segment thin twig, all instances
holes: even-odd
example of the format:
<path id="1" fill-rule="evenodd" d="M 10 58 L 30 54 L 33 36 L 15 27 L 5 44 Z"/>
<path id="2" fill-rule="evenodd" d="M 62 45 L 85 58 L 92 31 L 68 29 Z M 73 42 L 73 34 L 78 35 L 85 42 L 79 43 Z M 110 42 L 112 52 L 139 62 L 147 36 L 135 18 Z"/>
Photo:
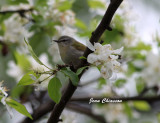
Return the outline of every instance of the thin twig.
<path id="1" fill-rule="evenodd" d="M 4 14 L 13 13 L 23 13 L 31 11 L 33 11 L 33 8 L 28 8 L 30 9 L 24 9 L 14 10 L 10 10 L 0 11 L 0 14 Z"/>
<path id="2" fill-rule="evenodd" d="M 14 10 L 10 10 L 0 11 L 0 14 L 4 14 L 3 15 L 11 13 L 10 14 L 18 13 L 22 18 L 25 18 L 29 20 L 30 21 L 34 22 L 36 21 L 31 18 L 29 18 L 24 14 L 27 12 L 32 12 L 33 10 L 33 8 L 28 8 L 30 9 L 22 9 Z"/>
<path id="3" fill-rule="evenodd" d="M 157 93 L 159 89 L 157 85 L 156 86 L 150 87 L 149 88 L 145 87 L 141 93 L 140 92 L 139 96 L 143 96 L 144 95 L 150 90 L 152 90 Z"/>

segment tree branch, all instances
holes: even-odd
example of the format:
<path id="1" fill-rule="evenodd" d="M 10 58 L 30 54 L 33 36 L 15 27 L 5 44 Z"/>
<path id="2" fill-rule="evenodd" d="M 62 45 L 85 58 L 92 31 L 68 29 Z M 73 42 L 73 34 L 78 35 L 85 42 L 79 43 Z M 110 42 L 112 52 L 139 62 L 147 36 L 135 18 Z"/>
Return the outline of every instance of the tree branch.
<path id="1" fill-rule="evenodd" d="M 24 119 L 21 123 L 32 123 L 36 121 L 41 118 L 41 117 L 45 115 L 52 110 L 55 104 L 53 101 L 49 100 L 49 101 L 45 103 L 40 105 L 37 109 L 36 111 L 35 109 L 35 113 L 34 111 L 32 115 L 33 119 L 32 121 L 29 117 L 28 119 L 28 117 Z"/>
<path id="2" fill-rule="evenodd" d="M 0 11 L 0 14 L 4 14 L 3 15 L 10 13 L 11 14 L 17 13 L 23 18 L 25 18 L 29 20 L 30 21 L 34 22 L 36 21 L 32 19 L 27 17 L 25 14 L 27 12 L 33 11 L 33 8 L 28 8 L 30 9 L 26 9 L 12 10 Z"/>
<path id="3" fill-rule="evenodd" d="M 139 96 L 143 96 L 145 94 L 150 90 L 152 90 L 157 93 L 159 89 L 160 88 L 156 85 L 152 87 L 147 87 L 149 88 L 145 87 L 141 93 L 140 92 Z"/>
<path id="4" fill-rule="evenodd" d="M 123 0 L 112 0 L 103 18 L 102 19 L 102 20 L 99 25 L 96 29 L 92 34 L 91 39 L 90 37 L 90 41 L 93 45 L 93 43 L 98 41 L 105 30 L 108 29 L 110 30 L 109 26 L 113 16 L 115 12 L 116 11 Z M 59 118 L 61 114 L 67 103 L 70 99 L 77 88 L 77 87 L 72 84 L 71 81 L 70 81 L 68 86 L 65 92 L 64 92 L 62 97 L 59 103 L 55 105 L 50 117 L 48 121 L 48 123 L 57 123 L 59 120 Z M 85 52 L 84 51 L 84 56 L 86 57 L 92 52 L 87 48 Z M 76 70 L 81 67 L 85 65 L 86 61 L 85 62 L 81 62 L 81 64 L 74 70 Z M 82 75 L 78 76 L 81 77 L 81 76 Z"/>
<path id="5" fill-rule="evenodd" d="M 108 8 L 105 14 L 102 19 L 102 20 L 94 32 L 92 32 L 92 36 L 91 36 L 90 41 L 93 45 L 94 42 L 98 42 L 98 41 L 103 33 L 104 33 L 104 32 L 107 28 L 110 32 L 111 31 L 110 24 L 113 17 L 113 16 L 121 3 L 123 0 L 112 0 L 111 3 L 110 3 Z M 84 54 L 84 57 L 87 57 L 89 53 L 90 54 L 92 52 L 91 50 L 87 48 Z"/>
<path id="6" fill-rule="evenodd" d="M 12 10 L 0 11 L 0 14 L 2 14 L 15 13 L 24 14 L 26 12 L 33 11 L 33 9 L 31 8 L 27 9 Z"/>

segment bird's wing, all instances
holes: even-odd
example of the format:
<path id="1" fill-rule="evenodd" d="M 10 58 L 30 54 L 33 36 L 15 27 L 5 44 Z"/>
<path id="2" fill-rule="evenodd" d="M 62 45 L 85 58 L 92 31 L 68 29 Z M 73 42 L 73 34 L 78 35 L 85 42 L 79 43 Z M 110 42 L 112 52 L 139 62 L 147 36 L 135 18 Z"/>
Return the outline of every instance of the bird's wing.
<path id="1" fill-rule="evenodd" d="M 71 45 L 74 47 L 76 47 L 76 49 L 81 51 L 85 51 L 86 47 L 86 46 L 79 42 L 76 42 Z"/>

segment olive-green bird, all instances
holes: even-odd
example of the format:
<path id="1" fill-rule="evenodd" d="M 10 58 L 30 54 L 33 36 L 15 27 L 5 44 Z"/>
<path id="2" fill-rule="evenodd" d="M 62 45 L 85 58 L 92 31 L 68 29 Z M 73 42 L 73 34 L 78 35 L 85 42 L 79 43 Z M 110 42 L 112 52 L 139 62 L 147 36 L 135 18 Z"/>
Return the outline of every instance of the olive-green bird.
<path id="1" fill-rule="evenodd" d="M 84 55 L 83 54 L 86 48 L 86 46 L 77 41 L 73 38 L 68 36 L 62 36 L 57 40 L 52 40 L 58 43 L 58 45 L 62 61 L 66 64 L 73 65 L 75 69 L 80 63 L 80 57 Z"/>

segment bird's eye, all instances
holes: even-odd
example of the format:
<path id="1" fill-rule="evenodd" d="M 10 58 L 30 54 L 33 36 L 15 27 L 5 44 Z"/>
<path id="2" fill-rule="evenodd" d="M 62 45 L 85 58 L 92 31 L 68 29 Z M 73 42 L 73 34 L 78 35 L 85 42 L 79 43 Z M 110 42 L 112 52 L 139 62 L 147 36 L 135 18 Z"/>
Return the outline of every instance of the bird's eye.
<path id="1" fill-rule="evenodd" d="M 60 42 L 66 42 L 68 40 L 66 39 L 61 39 Z"/>
<path id="2" fill-rule="evenodd" d="M 62 39 L 62 42 L 68 41 L 66 39 Z"/>

